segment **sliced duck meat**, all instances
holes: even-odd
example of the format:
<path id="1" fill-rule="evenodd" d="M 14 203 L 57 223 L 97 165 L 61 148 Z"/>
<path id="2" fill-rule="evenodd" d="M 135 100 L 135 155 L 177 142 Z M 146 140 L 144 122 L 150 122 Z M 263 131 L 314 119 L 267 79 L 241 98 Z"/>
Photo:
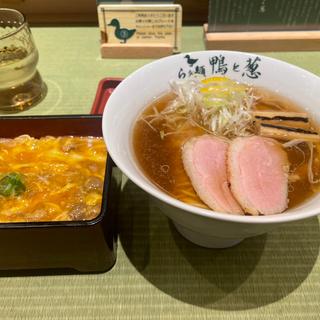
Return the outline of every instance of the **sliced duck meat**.
<path id="1" fill-rule="evenodd" d="M 287 155 L 280 143 L 273 139 L 259 136 L 246 137 L 236 138 L 229 147 L 228 164 L 230 179 L 232 193 L 245 211 L 255 215 L 261 214 L 266 215 L 280 213 L 286 209 L 288 204 L 288 173 L 289 165 Z"/>
<path id="2" fill-rule="evenodd" d="M 212 209 L 217 211 L 238 214 L 243 214 L 243 210 L 237 202 L 231 192 L 228 180 L 227 162 L 227 158 L 229 143 L 227 140 L 208 135 L 204 135 L 199 137 L 193 138 L 184 144 L 182 151 L 182 156 L 184 167 L 190 179 L 195 190 L 202 201 Z"/>

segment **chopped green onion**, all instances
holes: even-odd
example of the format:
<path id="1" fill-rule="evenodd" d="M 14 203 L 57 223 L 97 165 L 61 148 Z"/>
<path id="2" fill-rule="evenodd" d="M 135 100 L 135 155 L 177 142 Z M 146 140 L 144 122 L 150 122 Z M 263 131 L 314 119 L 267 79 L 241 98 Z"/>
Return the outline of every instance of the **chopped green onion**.
<path id="1" fill-rule="evenodd" d="M 1 176 L 0 181 L 0 195 L 5 197 L 16 196 L 20 195 L 22 193 L 26 190 L 25 184 L 23 183 L 23 179 L 21 174 L 13 172 Z"/>

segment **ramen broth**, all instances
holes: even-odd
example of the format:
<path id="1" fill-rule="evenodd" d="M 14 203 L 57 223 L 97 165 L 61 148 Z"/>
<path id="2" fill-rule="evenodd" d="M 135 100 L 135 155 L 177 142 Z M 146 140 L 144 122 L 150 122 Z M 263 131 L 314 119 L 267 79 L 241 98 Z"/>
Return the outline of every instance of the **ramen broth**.
<path id="1" fill-rule="evenodd" d="M 181 154 L 181 148 L 184 143 L 191 138 L 205 134 L 206 130 L 177 115 L 174 126 L 180 128 L 174 132 L 170 132 L 170 120 L 166 119 L 157 119 L 149 123 L 141 118 L 148 119 L 149 116 L 162 111 L 176 96 L 172 93 L 167 93 L 154 101 L 145 109 L 137 121 L 133 133 L 133 146 L 136 157 L 140 166 L 148 178 L 161 189 L 173 197 L 189 204 L 204 208 L 208 208 L 201 200 L 195 192 L 190 180 L 184 169 Z M 288 209 L 296 206 L 314 194 L 319 188 L 319 184 L 311 184 L 308 179 L 307 168 L 310 155 L 310 149 L 306 143 L 302 143 L 297 146 L 286 148 L 290 165 L 288 195 L 289 202 Z M 255 89 L 262 97 L 253 109 L 257 111 L 263 110 L 274 111 L 299 111 L 299 108 L 286 99 L 262 89 Z M 314 179 L 318 179 L 320 171 L 320 147 L 319 143 L 314 143 L 314 154 L 313 169 Z"/>

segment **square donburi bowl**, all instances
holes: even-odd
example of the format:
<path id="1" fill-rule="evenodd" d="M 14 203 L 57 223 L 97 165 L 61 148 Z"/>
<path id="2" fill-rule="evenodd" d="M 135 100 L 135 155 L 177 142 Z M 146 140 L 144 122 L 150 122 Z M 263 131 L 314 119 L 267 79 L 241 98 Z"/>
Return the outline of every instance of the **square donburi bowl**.
<path id="1" fill-rule="evenodd" d="M 118 186 L 116 177 L 112 175 L 112 158 L 107 157 L 101 212 L 95 219 L 86 221 L 27 222 L 19 223 L 0 223 L 0 273 L 8 274 L 63 273 L 79 273 L 103 272 L 109 270 L 114 264 L 116 260 L 116 230 L 115 221 L 116 201 L 108 201 L 114 199 Z M 38 138 L 45 136 L 64 136 L 68 135 L 79 136 L 102 136 L 101 121 L 101 116 L 79 115 L 70 116 L 42 116 L 0 117 L 0 138 L 13 138 L 23 134 L 27 134 L 33 137 Z"/>

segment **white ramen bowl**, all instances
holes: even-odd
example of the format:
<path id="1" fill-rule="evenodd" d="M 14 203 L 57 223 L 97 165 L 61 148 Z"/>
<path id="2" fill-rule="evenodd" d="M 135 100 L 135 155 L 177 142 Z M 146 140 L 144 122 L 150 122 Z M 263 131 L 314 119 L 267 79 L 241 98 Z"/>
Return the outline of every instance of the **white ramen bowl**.
<path id="1" fill-rule="evenodd" d="M 290 99 L 310 113 L 316 121 L 320 121 L 320 78 L 309 72 L 290 64 L 278 60 L 255 54 L 227 51 L 203 51 L 189 53 L 190 57 L 197 60 L 193 65 L 185 58 L 185 54 L 170 56 L 153 62 L 142 67 L 123 80 L 113 93 L 107 103 L 103 117 L 103 133 L 109 153 L 117 165 L 133 182 L 152 196 L 163 213 L 171 219 L 178 230 L 184 237 L 197 244 L 205 247 L 220 248 L 232 246 L 247 238 L 265 233 L 279 225 L 293 221 L 300 220 L 317 215 L 320 210 L 320 198 L 319 194 L 297 206 L 277 215 L 263 216 L 240 216 L 217 212 L 189 205 L 173 198 L 162 191 L 148 179 L 140 168 L 135 157 L 132 144 L 132 134 L 136 119 L 141 113 L 153 100 L 169 90 L 169 81 L 189 76 L 189 74 L 197 72 L 205 72 L 205 76 L 226 76 L 232 79 L 268 89 L 278 93 Z"/>

